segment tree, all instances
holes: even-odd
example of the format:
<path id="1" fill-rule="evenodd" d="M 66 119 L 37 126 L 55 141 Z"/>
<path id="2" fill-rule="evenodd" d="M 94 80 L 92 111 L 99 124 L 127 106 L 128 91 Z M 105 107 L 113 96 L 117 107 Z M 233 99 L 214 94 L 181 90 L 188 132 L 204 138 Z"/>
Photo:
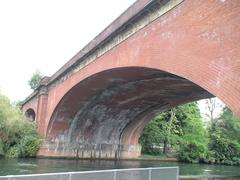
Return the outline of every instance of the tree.
<path id="1" fill-rule="evenodd" d="M 161 132 L 162 132 L 159 126 L 158 120 L 159 121 L 161 117 L 159 117 L 160 115 L 153 120 L 145 127 L 143 132 L 140 138 L 140 142 L 142 146 L 142 152 L 146 154 L 157 154 L 161 153 L 160 150 L 155 148 L 156 146 L 160 146 L 163 141 L 163 136 Z"/>
<path id="2" fill-rule="evenodd" d="M 178 139 L 179 135 L 179 129 L 177 120 L 175 117 L 175 113 L 176 109 L 174 108 L 167 111 L 163 112 L 157 116 L 145 127 L 143 132 L 140 138 L 140 142 L 142 146 L 142 149 L 143 153 L 151 154 L 155 154 L 168 153 L 169 148 L 172 147 L 177 144 Z"/>
<path id="3" fill-rule="evenodd" d="M 169 148 L 177 150 L 178 157 L 181 161 L 194 162 L 202 161 L 206 157 L 208 148 L 208 140 L 207 131 L 203 127 L 201 119 L 200 112 L 198 108 L 197 103 L 194 102 L 173 108 L 168 111 L 162 113 L 152 120 L 145 128 L 140 139 L 140 143 L 142 144 L 143 153 L 147 153 L 152 154 L 156 153 L 156 150 L 154 151 L 153 145 L 163 146 L 163 150 L 162 153 L 168 153 Z"/>
<path id="4" fill-rule="evenodd" d="M 210 131 L 210 140 L 209 149 L 211 153 L 211 158 L 215 163 L 228 164 L 232 165 L 233 164 L 240 165 L 240 118 L 238 118 L 233 114 L 229 108 L 226 107 L 225 106 L 221 115 L 218 119 L 211 127 L 209 131 Z"/>
<path id="5" fill-rule="evenodd" d="M 43 76 L 39 70 L 37 70 L 32 76 L 31 78 L 28 82 L 28 83 L 31 88 L 31 89 L 35 90 L 39 85 L 41 80 L 43 77 Z"/>
<path id="6" fill-rule="evenodd" d="M 154 147 L 155 146 L 163 146 L 163 149 L 162 153 L 168 153 L 168 149 L 171 148 L 177 150 L 179 160 L 189 162 L 197 162 L 202 161 L 206 157 L 208 149 L 208 140 L 207 131 L 203 127 L 201 119 L 200 112 L 196 102 L 179 106 L 168 111 L 162 113 L 155 118 L 145 127 L 141 137 L 140 142 L 142 146 L 143 153 L 154 154 L 158 153 Z"/>
<path id="7" fill-rule="evenodd" d="M 178 158 L 180 161 L 189 162 L 199 162 L 204 161 L 207 155 L 208 149 L 208 135 L 206 129 L 203 128 L 203 124 L 201 118 L 200 111 L 198 107 L 196 102 L 192 102 L 194 103 L 189 103 L 178 107 L 177 117 L 182 124 L 181 125 L 183 133 L 182 133 L 180 145 L 178 154 Z"/>
<path id="8" fill-rule="evenodd" d="M 162 153 L 168 153 L 167 147 L 174 148 L 177 152 L 177 156 L 180 161 L 189 162 L 203 162 L 234 165 L 240 165 L 240 119 L 234 115 L 228 107 L 224 107 L 219 118 L 213 118 L 213 122 L 210 124 L 209 129 L 204 128 L 197 103 L 193 102 L 175 108 L 160 114 L 155 118 L 145 127 L 140 140 L 142 147 L 143 153 L 157 154 L 155 146 L 164 146 Z M 213 101 L 212 103 L 213 107 L 216 107 Z"/>
<path id="9" fill-rule="evenodd" d="M 217 98 L 207 98 L 209 99 L 205 99 L 205 105 L 206 113 L 203 114 L 209 119 L 211 123 L 214 123 L 215 120 L 217 120 L 217 114 L 218 114 L 217 112 L 223 108 L 223 103 Z"/>
<path id="10" fill-rule="evenodd" d="M 0 156 L 11 157 L 19 157 L 34 156 L 38 150 L 40 146 L 41 141 L 39 136 L 38 135 L 36 130 L 34 124 L 29 121 L 25 117 L 17 106 L 12 105 L 8 98 L 0 94 Z"/>

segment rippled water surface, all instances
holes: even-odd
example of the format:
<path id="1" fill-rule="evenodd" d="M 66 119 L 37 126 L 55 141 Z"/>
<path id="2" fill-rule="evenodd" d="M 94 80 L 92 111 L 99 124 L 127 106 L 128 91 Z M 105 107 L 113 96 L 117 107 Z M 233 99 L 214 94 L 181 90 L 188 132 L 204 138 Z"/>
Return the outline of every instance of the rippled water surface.
<path id="1" fill-rule="evenodd" d="M 27 174 L 40 173 L 57 172 L 80 171 L 94 170 L 124 168 L 154 167 L 177 166 L 179 166 L 180 170 L 180 175 L 209 175 L 207 174 L 214 175 L 240 175 L 240 167 L 238 166 L 211 165 L 201 164 L 189 164 L 174 162 L 165 162 L 146 160 L 123 160 L 119 161 L 103 160 L 97 160 L 93 161 L 89 160 L 52 159 L 51 159 L 0 159 L 0 175 L 6 175 Z"/>

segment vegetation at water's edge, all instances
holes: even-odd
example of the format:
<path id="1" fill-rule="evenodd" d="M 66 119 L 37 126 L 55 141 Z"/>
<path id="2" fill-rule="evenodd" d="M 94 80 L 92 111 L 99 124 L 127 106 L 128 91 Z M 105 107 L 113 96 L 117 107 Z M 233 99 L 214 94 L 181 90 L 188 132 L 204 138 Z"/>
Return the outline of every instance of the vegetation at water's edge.
<path id="1" fill-rule="evenodd" d="M 209 129 L 209 137 L 210 141 L 209 146 L 209 157 L 214 159 L 210 159 L 210 160 L 218 163 L 229 164 L 236 164 L 240 165 L 240 119 L 235 116 L 234 115 L 228 108 L 224 108 L 221 117 L 219 118 L 214 122 L 213 123 Z"/>
<path id="2" fill-rule="evenodd" d="M 170 155 L 175 154 L 179 161 L 196 163 L 201 162 L 234 165 L 240 165 L 240 121 L 227 107 L 223 108 L 223 111 L 220 117 L 212 120 L 206 127 L 201 118 L 197 103 L 189 103 L 162 113 L 152 120 L 145 128 L 140 139 L 140 142 L 142 146 L 142 151 L 144 154 L 159 155 L 163 154 L 166 155 Z"/>
<path id="3" fill-rule="evenodd" d="M 41 142 L 41 140 L 37 133 L 34 123 L 27 119 L 26 118 L 22 113 L 18 107 L 10 103 L 9 99 L 6 97 L 0 94 L 0 156 L 3 157 L 15 158 L 18 157 L 34 157 L 36 154 L 40 146 Z"/>

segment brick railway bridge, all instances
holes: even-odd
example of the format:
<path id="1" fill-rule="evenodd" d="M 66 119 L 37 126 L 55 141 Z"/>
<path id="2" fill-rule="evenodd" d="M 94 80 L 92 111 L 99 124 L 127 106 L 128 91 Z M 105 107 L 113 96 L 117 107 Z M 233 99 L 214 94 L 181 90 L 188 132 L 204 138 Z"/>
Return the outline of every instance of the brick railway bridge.
<path id="1" fill-rule="evenodd" d="M 133 158 L 140 155 L 140 148 L 138 144 L 138 140 L 145 125 L 158 113 L 180 104 L 215 96 L 221 99 L 231 110 L 240 116 L 240 0 L 140 0 L 135 3 L 52 76 L 43 78 L 38 88 L 28 98 L 23 104 L 23 111 L 37 121 L 38 132 L 46 139 L 39 152 L 39 156 L 89 158 Z"/>

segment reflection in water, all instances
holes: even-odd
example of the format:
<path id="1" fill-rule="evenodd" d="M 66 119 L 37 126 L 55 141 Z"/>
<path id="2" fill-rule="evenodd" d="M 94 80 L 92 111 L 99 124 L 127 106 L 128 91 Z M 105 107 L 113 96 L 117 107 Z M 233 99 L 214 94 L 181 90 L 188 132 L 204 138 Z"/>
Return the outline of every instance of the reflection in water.
<path id="1" fill-rule="evenodd" d="M 87 160 L 53 159 L 33 159 L 27 158 L 29 159 L 0 159 L 0 175 L 4 175 L 27 174 L 39 173 L 56 172 L 81 171 L 93 170 L 112 169 L 132 168 L 151 167 L 160 167 L 175 166 L 179 166 L 180 170 L 180 175 L 240 175 L 239 166 L 210 165 L 202 164 L 191 164 L 172 162 L 149 161 L 145 160 L 124 160 L 119 161 L 107 160 Z"/>

